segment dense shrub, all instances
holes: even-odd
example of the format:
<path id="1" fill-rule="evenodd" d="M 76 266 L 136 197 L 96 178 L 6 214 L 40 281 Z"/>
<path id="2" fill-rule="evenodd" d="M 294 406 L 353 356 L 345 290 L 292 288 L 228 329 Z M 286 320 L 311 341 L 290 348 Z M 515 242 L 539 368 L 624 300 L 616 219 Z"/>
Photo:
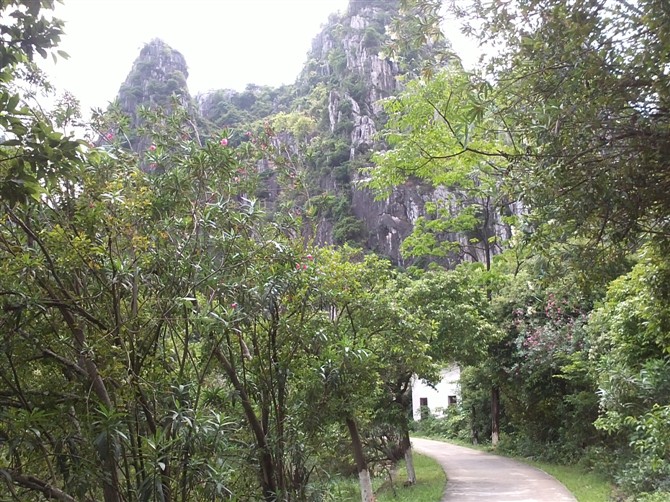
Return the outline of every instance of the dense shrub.
<path id="1" fill-rule="evenodd" d="M 433 436 L 464 441 L 470 440 L 470 430 L 468 413 L 463 410 L 460 406 L 451 406 L 444 410 L 444 415 L 438 418 L 427 409 L 422 415 L 422 419 L 415 422 L 415 431 L 419 434 L 429 436 Z"/>

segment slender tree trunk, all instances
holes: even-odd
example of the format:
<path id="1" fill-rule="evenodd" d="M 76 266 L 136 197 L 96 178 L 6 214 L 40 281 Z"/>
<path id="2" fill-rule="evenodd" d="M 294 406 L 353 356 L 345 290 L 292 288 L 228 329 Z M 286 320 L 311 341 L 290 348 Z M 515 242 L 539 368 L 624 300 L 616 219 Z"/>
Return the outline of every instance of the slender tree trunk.
<path id="1" fill-rule="evenodd" d="M 77 363 L 86 373 L 91 389 L 108 410 L 114 409 L 113 403 L 104 381 L 93 358 L 87 349 L 86 335 L 81 323 L 74 315 L 73 310 L 90 323 L 107 332 L 107 327 L 84 309 L 77 308 L 77 300 L 63 282 L 59 276 L 56 265 L 48 250 L 29 225 L 16 215 L 11 209 L 7 208 L 7 212 L 10 216 L 12 221 L 20 227 L 30 241 L 38 246 L 47 262 L 47 268 L 54 284 L 44 279 L 37 279 L 39 285 L 47 294 L 61 314 L 73 337 L 73 346 L 79 353 Z M 110 436 L 110 443 L 108 447 L 108 455 L 102 459 L 102 489 L 104 502 L 121 502 L 121 492 L 117 462 L 115 457 L 116 443 L 116 438 Z"/>
<path id="2" fill-rule="evenodd" d="M 273 502 L 277 500 L 277 486 L 275 478 L 275 466 L 261 421 L 257 417 L 245 388 L 239 379 L 236 372 L 231 363 L 218 346 L 214 350 L 214 355 L 221 364 L 230 379 L 233 386 L 238 392 L 244 412 L 255 438 L 259 456 L 261 470 L 260 475 L 261 485 L 263 493 L 263 497 L 266 502 Z"/>
<path id="3" fill-rule="evenodd" d="M 105 406 L 109 411 L 114 408 L 111 398 L 108 392 L 104 381 L 99 372 L 96 364 L 86 353 L 84 349 L 86 345 L 86 337 L 84 331 L 79 325 L 74 317 L 66 307 L 58 307 L 62 315 L 73 335 L 75 346 L 80 352 L 78 364 L 85 369 L 90 381 L 91 387 L 98 398 Z M 115 456 L 116 446 L 116 438 L 109 436 L 110 443 L 107 449 L 107 456 L 102 459 L 102 467 L 103 473 L 102 485 L 103 497 L 105 502 L 121 502 L 120 489 L 120 484 L 117 464 Z"/>
<path id="4" fill-rule="evenodd" d="M 492 428 L 491 441 L 494 448 L 498 445 L 499 439 L 499 388 L 494 385 L 491 389 L 491 420 Z M 484 245 L 486 265 L 486 270 L 491 271 L 491 258 L 492 252 L 489 240 L 488 226 L 490 221 L 490 197 L 487 197 L 484 206 L 484 210 L 485 218 L 483 227 Z M 487 297 L 490 303 L 492 299 L 492 290 L 487 287 Z"/>
<path id="5" fill-rule="evenodd" d="M 76 499 L 58 488 L 53 486 L 42 480 L 33 476 L 25 475 L 15 471 L 4 470 L 4 479 L 27 489 L 40 492 L 49 500 L 55 500 L 63 502 L 76 502 Z"/>
<path id="6" fill-rule="evenodd" d="M 497 447 L 499 440 L 499 420 L 500 410 L 499 406 L 500 392 L 498 386 L 493 386 L 491 392 L 491 406 L 492 428 L 491 442 L 493 447 Z"/>
<path id="7" fill-rule="evenodd" d="M 409 433 L 406 429 L 403 433 L 403 443 L 404 455 L 407 473 L 407 485 L 414 485 L 416 482 L 416 475 L 414 467 L 413 458 L 413 451 L 409 435 Z"/>
<path id="8" fill-rule="evenodd" d="M 476 419 L 477 415 L 476 412 L 476 408 L 474 404 L 472 404 L 471 409 L 471 438 L 472 444 L 477 445 L 479 444 L 479 436 L 477 428 Z"/>
<path id="9" fill-rule="evenodd" d="M 376 502 L 373 491 L 369 472 L 363 451 L 362 444 L 355 420 L 352 418 L 347 418 L 346 423 L 349 430 L 352 442 L 353 451 L 359 478 L 359 482 L 361 491 L 362 502 Z"/>

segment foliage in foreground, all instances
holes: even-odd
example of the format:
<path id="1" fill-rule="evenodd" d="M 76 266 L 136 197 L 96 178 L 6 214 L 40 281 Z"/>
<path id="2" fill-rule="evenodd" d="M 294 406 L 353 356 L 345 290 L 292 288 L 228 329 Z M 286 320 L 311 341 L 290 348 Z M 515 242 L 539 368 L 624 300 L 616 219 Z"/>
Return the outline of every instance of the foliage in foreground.
<path id="1" fill-rule="evenodd" d="M 120 148 L 126 135 L 120 120 L 94 147 L 66 138 L 67 148 L 43 136 L 38 157 L 30 144 L 11 139 L 1 144 L 3 174 L 10 194 L 0 199 L 0 322 L 5 338 L 0 365 L 0 444 L 3 499 L 117 500 L 298 500 L 321 497 L 319 475 L 331 460 L 321 452 L 335 447 L 343 470 L 350 463 L 347 429 L 358 470 L 366 470 L 371 425 L 380 409 L 394 420 L 382 438 L 400 438 L 407 429 L 404 396 L 412 373 L 432 371 L 423 337 L 430 333 L 430 325 L 404 308 L 388 263 L 353 249 L 310 251 L 299 233 L 300 225 L 290 214 L 268 221 L 253 197 L 258 177 L 256 158 L 249 145 L 231 148 L 227 131 L 202 142 L 185 112 L 144 111 L 148 148 L 137 156 Z M 14 135 L 21 139 L 23 122 L 47 131 L 51 117 L 18 111 L 7 108 Z M 394 444 L 374 445 L 380 460 L 393 459 Z M 15 191 L 9 186 L 31 178 L 30 191 Z M 17 65 L 23 61 L 21 49 L 16 47 Z"/>
<path id="2" fill-rule="evenodd" d="M 185 115 L 150 114 L 145 133 L 151 144 L 139 157 L 124 153 L 115 134 L 108 134 L 95 149 L 55 131 L 55 122 L 23 101 L 14 75 L 34 76 L 30 58 L 57 45 L 62 26 L 40 15 L 53 1 L 4 3 L 4 9 L 23 9 L 3 33 L 0 99 L 3 142 L 0 146 L 0 326 L 5 337 L 0 362 L 0 434 L 2 498 L 75 500 L 304 499 L 325 497 L 326 470 L 345 470 L 355 456 L 358 471 L 368 470 L 371 457 L 383 461 L 399 457 L 392 440 L 407 434 L 407 387 L 413 371 L 430 376 L 433 358 L 465 364 L 461 410 L 431 427 L 480 441 L 499 428 L 489 400 L 502 392 L 501 447 L 608 470 L 626 492 L 651 499 L 662 497 L 670 478 L 669 395 L 668 246 L 668 7 L 659 0 L 601 5 L 595 2 L 515 1 L 513 18 L 506 1 L 477 6 L 484 35 L 504 42 L 507 53 L 491 60 L 487 76 L 468 74 L 457 66 L 406 87 L 406 93 L 389 104 L 388 152 L 378 156 L 370 185 L 387 191 L 411 176 L 452 189 L 454 200 L 435 205 L 406 245 L 407 252 L 483 262 L 446 273 L 414 271 L 402 279 L 383 261 L 350 249 L 315 251 L 304 244 L 300 218 L 286 210 L 269 222 L 253 198 L 261 174 L 249 143 L 233 150 L 227 131 L 202 143 Z M 343 217 L 340 201 L 323 198 L 321 209 Z M 504 243 L 494 230 L 503 224 L 515 226 Z M 339 465 L 323 452 L 334 445 Z M 455 232 L 466 239 L 444 243 Z M 356 231 L 347 224 L 342 240 Z"/>
<path id="3" fill-rule="evenodd" d="M 35 501 L 38 493 L 64 500 L 181 500 L 227 498 L 242 500 L 289 500 L 320 496 L 318 473 L 327 466 L 322 452 L 334 448 L 346 459 L 349 449 L 344 431 L 349 430 L 359 471 L 367 467 L 359 433 L 369 428 L 377 409 L 405 417 L 403 397 L 412 374 L 432 367 L 422 338 L 431 327 L 402 307 L 388 263 L 352 249 L 307 251 L 290 220 L 267 222 L 257 204 L 246 195 L 253 187 L 255 172 L 243 153 L 227 146 L 227 137 L 200 145 L 183 116 L 152 115 L 152 144 L 142 159 L 110 145 L 93 150 L 57 185 L 45 187 L 38 200 L 15 204 L 3 200 L 0 233 L 2 312 L 0 323 L 6 336 L 0 373 L 5 385 L 0 416 L 3 483 L 0 494 Z M 390 424 L 402 431 L 402 420 Z"/>

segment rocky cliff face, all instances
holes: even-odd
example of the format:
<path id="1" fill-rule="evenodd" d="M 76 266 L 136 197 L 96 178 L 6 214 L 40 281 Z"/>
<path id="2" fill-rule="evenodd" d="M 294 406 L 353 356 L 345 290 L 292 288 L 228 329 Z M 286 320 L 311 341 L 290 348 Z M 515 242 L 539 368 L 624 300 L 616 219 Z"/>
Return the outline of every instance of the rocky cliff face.
<path id="1" fill-rule="evenodd" d="M 184 56 L 161 40 L 154 39 L 143 47 L 128 76 L 119 91 L 119 102 L 122 109 L 136 118 L 136 111 L 139 105 L 150 106 L 166 106 L 171 104 L 170 100 L 174 95 L 183 106 L 189 106 L 191 101 L 187 85 L 188 71 Z"/>
<path id="2" fill-rule="evenodd" d="M 387 39 L 386 25 L 397 9 L 397 2 L 391 0 L 385 3 L 373 2 L 352 2 L 347 14 L 338 18 L 332 18 L 321 34 L 314 39 L 308 61 L 299 79 L 299 84 L 319 82 L 324 83 L 330 88 L 327 103 L 330 131 L 335 132 L 342 121 L 348 121 L 352 161 L 358 150 L 366 151 L 374 145 L 378 122 L 382 112 L 380 100 L 396 93 L 399 87 L 397 78 L 400 72 L 397 64 L 379 54 Z"/>
<path id="3" fill-rule="evenodd" d="M 161 40 L 154 39 L 143 47 L 130 72 L 120 88 L 118 96 L 118 102 L 120 110 L 129 117 L 131 148 L 136 151 L 144 151 L 150 141 L 135 133 L 142 125 L 142 118 L 138 112 L 141 107 L 150 109 L 158 107 L 168 110 L 177 105 L 186 109 L 197 119 L 197 110 L 187 87 L 188 69 L 184 56 Z"/>
<path id="4" fill-rule="evenodd" d="M 379 201 L 361 185 L 360 167 L 370 166 L 370 151 L 385 148 L 377 133 L 383 126 L 385 118 L 381 101 L 398 93 L 402 88 L 402 76 L 418 71 L 421 59 L 443 54 L 446 47 L 438 45 L 422 48 L 414 57 L 413 62 L 401 68 L 398 64 L 382 55 L 382 50 L 389 40 L 387 29 L 393 17 L 398 14 L 399 2 L 393 0 L 385 2 L 359 0 L 351 2 L 347 13 L 342 16 L 334 16 L 315 39 L 307 62 L 296 86 L 306 88 L 323 85 L 328 89 L 326 105 L 328 130 L 331 135 L 345 141 L 348 146 L 348 159 L 340 164 L 347 167 L 348 183 L 334 188 L 345 192 L 350 205 L 350 217 L 361 224 L 355 238 L 367 248 L 389 257 L 395 264 L 408 265 L 415 261 L 402 256 L 401 246 L 421 218 L 431 219 L 426 206 L 437 202 L 451 204 L 454 215 L 459 210 L 452 201 L 464 199 L 440 187 L 435 188 L 411 181 L 397 187 L 387 199 Z M 450 267 L 463 260 L 486 261 L 487 246 L 482 243 L 495 235 L 503 240 L 509 237 L 510 230 L 497 213 L 491 212 L 484 225 L 479 229 L 470 233 L 443 233 L 439 237 L 459 244 L 438 260 Z M 337 241 L 338 222 L 334 223 L 331 237 L 324 230 L 316 233 L 326 242 Z M 341 172 L 340 166 L 331 166 L 331 171 L 321 175 L 326 176 Z M 470 201 L 488 211 L 485 201 Z M 492 242 L 490 252 L 495 253 L 496 244 Z"/>
<path id="5" fill-rule="evenodd" d="M 371 166 L 370 153 L 385 147 L 377 135 L 385 119 L 380 101 L 399 92 L 403 73 L 398 64 L 382 56 L 381 52 L 388 40 L 387 27 L 397 13 L 399 1 L 354 0 L 344 15 L 332 15 L 312 44 L 306 63 L 295 84 L 276 89 L 250 84 L 244 91 L 220 90 L 197 97 L 197 105 L 205 123 L 214 128 L 233 127 L 243 130 L 253 129 L 254 125 L 271 123 L 278 133 L 276 140 L 295 153 L 309 181 L 314 215 L 304 232 L 320 244 L 354 242 L 388 257 L 397 264 L 408 265 L 413 263 L 402 256 L 401 246 L 420 218 L 430 218 L 426 210 L 427 203 L 449 200 L 450 193 L 411 181 L 397 188 L 387 200 L 377 201 L 361 184 L 360 168 Z M 193 106 L 186 86 L 187 70 L 183 56 L 159 41 L 153 41 L 144 48 L 122 88 L 119 97 L 122 108 L 131 114 L 134 126 L 138 120 L 135 110 L 139 104 L 167 106 L 174 96 L 188 108 Z M 481 249 L 471 242 L 493 234 L 504 238 L 510 230 L 493 214 L 482 235 L 445 234 L 440 237 L 461 243 L 459 252 L 446 255 L 441 262 L 450 265 L 467 258 L 482 260 Z M 276 179 L 269 177 L 268 207 L 277 207 L 281 202 L 300 210 L 304 200 L 291 200 L 289 193 L 281 195 Z M 430 51 L 424 48 L 423 53 L 430 57 Z"/>
<path id="6" fill-rule="evenodd" d="M 333 18 L 313 42 L 309 59 L 298 81 L 298 85 L 326 85 L 329 90 L 326 104 L 329 130 L 332 135 L 341 137 L 347 141 L 350 183 L 346 186 L 352 216 L 360 222 L 359 240 L 368 248 L 391 258 L 394 263 L 406 264 L 401 252 L 401 244 L 412 231 L 418 218 L 425 215 L 425 204 L 435 196 L 434 189 L 415 183 L 409 183 L 397 188 L 387 200 L 377 202 L 371 192 L 362 187 L 358 168 L 369 165 L 369 152 L 384 147 L 376 134 L 385 121 L 381 101 L 392 96 L 402 88 L 398 77 L 402 75 L 398 64 L 380 54 L 384 45 L 388 42 L 387 27 L 392 17 L 397 14 L 398 2 L 351 2 L 346 15 Z"/>
<path id="7" fill-rule="evenodd" d="M 333 224 L 325 219 L 321 221 L 315 235 L 326 243 L 337 242 L 342 221 L 347 220 L 353 231 L 344 233 L 370 249 L 390 257 L 396 263 L 403 263 L 400 246 L 405 237 L 411 233 L 415 219 L 422 214 L 425 202 L 432 192 L 424 187 L 413 186 L 401 187 L 388 201 L 375 201 L 373 195 L 360 186 L 359 168 L 369 165 L 370 152 L 383 147 L 377 134 L 384 121 L 381 100 L 394 95 L 400 90 L 399 77 L 401 73 L 398 64 L 382 56 L 381 52 L 388 39 L 386 28 L 390 20 L 397 12 L 399 2 L 351 2 L 348 12 L 341 16 L 333 16 L 320 34 L 314 39 L 308 60 L 296 84 L 297 88 L 305 90 L 324 85 L 327 92 L 323 105 L 327 111 L 325 127 L 326 133 L 334 142 L 346 144 L 346 157 L 339 156 L 339 165 L 318 166 L 322 177 L 332 177 L 342 173 L 342 167 L 346 167 L 347 183 L 331 183 L 332 187 L 349 202 L 349 212 Z"/>

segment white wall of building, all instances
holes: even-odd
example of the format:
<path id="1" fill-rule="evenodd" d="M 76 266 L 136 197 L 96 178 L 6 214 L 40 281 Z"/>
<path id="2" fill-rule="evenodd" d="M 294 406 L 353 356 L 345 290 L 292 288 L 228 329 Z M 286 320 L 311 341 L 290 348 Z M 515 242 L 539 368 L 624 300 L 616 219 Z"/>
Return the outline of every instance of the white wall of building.
<path id="1" fill-rule="evenodd" d="M 440 374 L 441 378 L 435 387 L 431 387 L 425 382 L 415 377 L 412 384 L 412 405 L 413 415 L 415 420 L 420 420 L 421 416 L 420 411 L 423 399 L 425 401 L 432 414 L 439 417 L 443 415 L 443 411 L 450 406 L 450 396 L 452 401 L 451 405 L 460 402 L 460 391 L 459 386 L 460 372 L 460 368 L 455 366 L 441 370 Z"/>

